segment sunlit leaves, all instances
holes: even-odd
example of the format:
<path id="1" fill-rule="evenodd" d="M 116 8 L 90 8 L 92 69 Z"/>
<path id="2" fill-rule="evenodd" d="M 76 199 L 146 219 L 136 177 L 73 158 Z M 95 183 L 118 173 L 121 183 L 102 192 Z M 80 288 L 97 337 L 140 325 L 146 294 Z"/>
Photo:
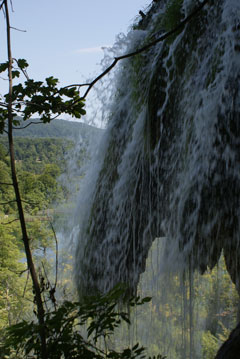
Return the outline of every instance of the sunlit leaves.
<path id="1" fill-rule="evenodd" d="M 103 348 L 100 343 L 104 340 L 106 342 L 107 337 L 111 335 L 123 320 L 130 324 L 129 313 L 118 310 L 117 304 L 124 293 L 122 286 L 116 286 L 109 294 L 87 298 L 83 303 L 66 301 L 59 307 L 55 310 L 47 313 L 45 317 L 45 321 L 47 337 L 48 355 L 49 359 L 69 358 L 85 358 L 104 359 L 108 358 L 117 359 L 125 359 L 144 358 L 144 348 L 137 343 L 132 347 L 116 350 L 107 347 Z M 25 321 L 6 329 L 6 339 L 5 344 L 2 348 L 2 352 L 6 353 L 12 350 L 17 350 L 25 355 L 34 354 L 36 358 L 40 357 L 39 335 L 40 327 L 37 323 Z M 85 325 L 87 330 L 87 340 L 83 334 Z M 137 303 L 141 302 L 137 299 Z"/>
<path id="2" fill-rule="evenodd" d="M 12 67 L 12 79 L 19 78 L 22 72 L 26 79 L 25 83 L 18 83 L 12 87 L 11 101 L 12 103 L 12 112 L 13 116 L 19 115 L 23 117 L 23 120 L 28 120 L 34 115 L 38 115 L 43 123 L 49 122 L 53 119 L 63 114 L 67 114 L 71 116 L 79 119 L 81 116 L 86 114 L 84 99 L 80 97 L 79 92 L 76 87 L 66 87 L 58 88 L 59 80 L 51 76 L 45 79 L 45 81 L 35 81 L 27 77 L 26 70 L 28 64 L 25 59 L 14 60 L 18 67 Z M 8 113 L 6 109 L 10 100 L 8 93 L 4 95 L 4 102 L 0 103 L 0 133 L 3 133 L 5 123 L 8 118 Z M 9 62 L 0 63 L 0 73 L 5 72 L 9 66 Z M 14 125 L 18 126 L 18 123 Z"/>
<path id="3" fill-rule="evenodd" d="M 19 68 L 22 70 L 27 68 L 29 66 L 26 60 L 24 59 L 18 59 L 17 61 L 16 59 Z"/>
<path id="4" fill-rule="evenodd" d="M 7 70 L 9 65 L 9 64 L 8 60 L 7 62 L 3 63 L 0 64 L 0 73 L 1 73 Z"/>

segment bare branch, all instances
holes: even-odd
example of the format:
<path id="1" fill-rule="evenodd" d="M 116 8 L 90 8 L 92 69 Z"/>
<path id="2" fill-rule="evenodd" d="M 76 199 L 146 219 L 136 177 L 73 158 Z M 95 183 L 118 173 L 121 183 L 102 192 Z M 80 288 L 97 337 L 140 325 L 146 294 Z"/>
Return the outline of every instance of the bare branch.
<path id="1" fill-rule="evenodd" d="M 17 218 L 11 221 L 3 223 L 5 222 L 1 222 L 2 225 L 8 225 L 14 222 L 19 221 L 19 218 Z"/>
<path id="2" fill-rule="evenodd" d="M 0 182 L 0 185 L 12 185 L 13 187 L 13 183 L 10 183 Z"/>
<path id="3" fill-rule="evenodd" d="M 0 6 L 0 10 L 2 10 L 3 6 L 6 1 L 7 0 L 3 0 Z"/>
<path id="4" fill-rule="evenodd" d="M 80 87 L 89 86 L 92 84 L 90 83 L 86 83 L 82 84 L 73 84 L 65 86 L 60 89 L 63 89 L 73 87 Z"/>
<path id="5" fill-rule="evenodd" d="M 17 31 L 22 32 L 28 32 L 25 30 L 19 29 L 11 26 L 10 28 Z"/>
<path id="6" fill-rule="evenodd" d="M 52 222 L 50 220 L 50 224 L 53 232 L 56 245 L 56 258 L 55 263 L 56 267 L 55 280 L 54 289 L 56 290 L 58 278 L 58 242 L 55 230 Z"/>
<path id="7" fill-rule="evenodd" d="M 91 82 L 88 88 L 84 94 L 83 97 L 83 99 L 86 98 L 86 97 L 93 86 L 102 78 L 108 73 L 112 70 L 113 66 L 114 68 L 115 66 L 121 58 L 115 58 L 115 59 L 111 65 L 96 78 Z"/>
<path id="8" fill-rule="evenodd" d="M 13 125 L 13 129 L 16 130 L 20 130 L 24 129 L 33 124 L 40 124 L 44 123 L 40 121 L 41 122 L 32 122 L 31 120 L 31 122 L 26 125 L 27 126 L 21 127 L 14 127 Z"/>
<path id="9" fill-rule="evenodd" d="M 157 44 L 158 43 L 163 41 L 179 31 L 179 30 L 183 29 L 185 25 L 191 21 L 202 9 L 209 1 L 210 0 L 204 0 L 193 12 L 182 21 L 173 29 L 146 45 L 133 52 L 117 57 L 116 56 L 114 60 L 110 66 L 98 76 L 89 84 L 75 84 L 74 86 L 78 87 L 85 86 L 89 86 L 82 97 L 82 99 L 86 98 L 89 92 L 95 84 L 113 69 L 119 61 L 128 58 L 135 56 L 141 53 L 146 51 Z M 71 84 L 70 86 L 67 87 L 71 87 Z"/>
<path id="10" fill-rule="evenodd" d="M 40 203 L 35 202 L 31 202 L 26 200 L 21 199 L 21 202 L 31 205 L 34 205 L 35 206 L 39 204 Z"/>
<path id="11" fill-rule="evenodd" d="M 16 202 L 16 200 L 12 200 L 10 201 L 4 202 L 0 202 L 0 205 L 5 205 Z"/>
<path id="12" fill-rule="evenodd" d="M 20 271 L 16 271 L 10 268 L 8 268 L 9 271 L 16 274 L 20 276 L 27 271 L 29 270 L 27 269 Z"/>
<path id="13" fill-rule="evenodd" d="M 16 273 L 20 275 L 18 276 L 20 276 L 24 273 L 30 270 L 27 268 L 26 269 L 18 272 Z"/>
<path id="14" fill-rule="evenodd" d="M 49 120 L 52 121 L 61 115 L 59 114 L 56 115 L 52 118 Z"/>
<path id="15" fill-rule="evenodd" d="M 28 272 L 26 281 L 23 293 L 23 299 L 25 296 L 26 291 L 29 278 L 29 274 L 30 274 L 29 268 L 27 268 L 27 270 Z"/>

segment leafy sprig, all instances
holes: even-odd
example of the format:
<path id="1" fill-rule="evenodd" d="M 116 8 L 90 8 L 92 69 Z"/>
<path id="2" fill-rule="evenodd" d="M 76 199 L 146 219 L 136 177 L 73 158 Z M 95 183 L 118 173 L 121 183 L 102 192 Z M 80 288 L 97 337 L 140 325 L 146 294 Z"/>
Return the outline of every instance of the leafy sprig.
<path id="1" fill-rule="evenodd" d="M 28 77 L 27 72 L 28 62 L 24 59 L 15 60 L 17 67 L 12 69 L 12 78 L 19 78 L 22 72 L 27 80 L 23 83 L 19 83 L 12 87 L 12 111 L 14 116 L 21 115 L 24 121 L 29 119 L 34 115 L 38 115 L 43 123 L 47 123 L 62 114 L 67 114 L 79 119 L 81 116 L 87 114 L 84 108 L 85 104 L 85 100 L 80 95 L 77 87 L 62 87 L 58 88 L 59 80 L 51 76 L 45 79 L 45 81 L 36 81 Z M 8 113 L 7 109 L 9 101 L 9 94 L 3 95 L 4 101 L 0 103 L 0 134 L 4 131 L 5 124 Z M 3 73 L 8 70 L 9 63 L 8 61 L 0 64 L 0 73 Z M 20 122 L 15 120 L 13 125 L 19 126 Z"/>
<path id="2" fill-rule="evenodd" d="M 118 309 L 118 304 L 123 295 L 124 291 L 121 286 L 116 286 L 109 294 L 86 298 L 83 302 L 75 302 L 65 301 L 55 310 L 45 313 L 45 323 L 47 350 L 49 359 L 53 359 L 66 358 L 71 359 L 75 358 L 98 359 L 108 358 L 117 359 L 126 359 L 145 358 L 145 349 L 137 343 L 130 348 L 125 348 L 122 350 L 102 349 L 99 343 L 112 335 L 123 321 L 130 324 L 130 317 L 129 313 Z M 24 321 L 6 329 L 5 334 L 5 343 L 1 350 L 0 358 L 4 358 L 4 356 L 14 354 L 18 359 L 17 353 L 21 353 L 20 358 L 27 358 L 30 354 L 37 358 L 41 358 L 40 331 L 40 325 L 33 321 L 30 322 Z M 152 299 L 147 297 L 141 300 L 138 296 L 130 300 L 127 304 L 132 306 L 141 305 Z M 87 336 L 82 335 L 86 326 Z"/>

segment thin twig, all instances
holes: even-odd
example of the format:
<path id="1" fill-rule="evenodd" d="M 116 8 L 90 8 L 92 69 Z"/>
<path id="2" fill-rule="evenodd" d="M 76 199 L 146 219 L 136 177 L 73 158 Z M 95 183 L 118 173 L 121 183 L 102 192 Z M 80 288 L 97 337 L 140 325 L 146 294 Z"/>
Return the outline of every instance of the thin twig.
<path id="1" fill-rule="evenodd" d="M 33 124 L 40 124 L 44 123 L 40 121 L 41 122 L 32 122 L 31 120 L 31 122 L 26 125 L 27 126 L 19 127 L 14 127 L 13 125 L 13 129 L 16 130 L 20 130 L 24 129 Z"/>
<path id="2" fill-rule="evenodd" d="M 56 270 L 55 277 L 55 282 L 54 287 L 56 290 L 58 278 L 58 242 L 55 230 L 53 226 L 53 224 L 50 220 L 50 225 L 52 229 L 54 235 L 56 246 L 56 262 L 55 260 L 56 267 L 55 272 Z"/>
<path id="3" fill-rule="evenodd" d="M 25 30 L 19 29 L 11 26 L 10 28 L 17 31 L 22 32 L 28 32 Z"/>
<path id="4" fill-rule="evenodd" d="M 16 221 L 19 221 L 19 218 L 17 218 L 11 221 L 3 223 L 5 222 L 1 222 L 2 225 L 8 225 Z"/>
<path id="5" fill-rule="evenodd" d="M 40 203 L 38 202 L 32 202 L 25 200 L 21 199 L 21 202 L 23 202 L 27 204 L 36 206 Z"/>
<path id="6" fill-rule="evenodd" d="M 13 186 L 13 183 L 10 183 L 0 182 L 0 185 L 9 185 Z"/>
<path id="7" fill-rule="evenodd" d="M 115 59 L 111 65 L 96 78 L 92 81 L 88 88 L 85 92 L 82 98 L 85 99 L 92 87 L 102 78 L 113 69 L 118 62 L 118 61 L 122 59 L 122 58 L 118 57 L 120 58 L 115 58 Z"/>
<path id="8" fill-rule="evenodd" d="M 43 261 L 41 261 L 41 264 L 43 268 L 45 279 L 46 277 L 47 282 L 50 287 L 51 289 L 52 287 L 52 286 L 47 274 L 47 272 L 44 265 Z"/>
<path id="9" fill-rule="evenodd" d="M 43 268 L 44 274 L 45 278 L 46 276 L 47 283 L 50 287 L 51 288 L 52 288 L 51 284 L 48 278 L 47 273 L 45 269 L 45 267 L 42 261 L 41 260 L 41 264 Z M 44 303 L 46 307 L 47 311 L 48 313 L 49 311 L 47 303 L 48 301 L 45 297 L 45 295 L 43 295 Z M 46 288 L 43 288 L 43 293 L 45 289 Z M 44 280 L 44 277 L 43 278 Z"/>
<path id="10" fill-rule="evenodd" d="M 15 273 L 20 275 L 18 276 L 20 276 L 24 273 L 29 271 L 29 270 L 27 267 L 26 269 Z"/>
<path id="11" fill-rule="evenodd" d="M 15 200 L 10 200 L 12 201 L 4 202 L 0 202 L 0 205 L 6 205 L 17 201 Z"/>
<path id="12" fill-rule="evenodd" d="M 84 83 L 82 84 L 73 84 L 62 87 L 60 88 L 63 89 L 71 87 L 80 87 L 89 86 L 92 84 L 90 83 Z"/>
<path id="13" fill-rule="evenodd" d="M 26 282 L 24 288 L 23 295 L 23 299 L 25 296 L 26 290 L 29 278 L 29 268 L 27 268 L 28 274 L 27 272 L 27 277 Z"/>
<path id="14" fill-rule="evenodd" d="M 0 6 L 0 9 L 1 11 L 4 4 L 6 1 L 7 0 L 3 0 L 3 1 Z"/>

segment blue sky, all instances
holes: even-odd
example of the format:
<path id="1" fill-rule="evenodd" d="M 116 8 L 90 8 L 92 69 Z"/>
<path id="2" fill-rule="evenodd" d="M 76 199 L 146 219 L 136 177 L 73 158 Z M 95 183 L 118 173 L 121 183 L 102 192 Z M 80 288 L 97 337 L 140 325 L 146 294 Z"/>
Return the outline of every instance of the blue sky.
<path id="1" fill-rule="evenodd" d="M 150 4 L 150 1 L 144 0 L 122 0 L 120 1 L 108 0 L 13 0 L 13 7 L 14 11 L 11 15 L 11 26 L 27 31 L 25 32 L 12 31 L 12 39 L 13 57 L 27 59 L 30 65 L 29 72 L 29 76 L 37 80 L 41 80 L 48 76 L 53 75 L 60 79 L 62 85 L 81 82 L 91 74 L 97 74 L 100 70 L 99 63 L 103 55 L 102 46 L 108 46 L 113 44 L 117 34 L 121 32 L 126 33 L 129 27 L 138 14 L 139 10 Z M 0 45 L 0 62 L 6 61 L 6 54 L 4 36 L 1 34 Z M 4 91 L 3 89 L 6 85 L 6 81 L 0 79 L 0 93 Z M 3 14 L 1 20 L 1 32 L 3 35 Z"/>

